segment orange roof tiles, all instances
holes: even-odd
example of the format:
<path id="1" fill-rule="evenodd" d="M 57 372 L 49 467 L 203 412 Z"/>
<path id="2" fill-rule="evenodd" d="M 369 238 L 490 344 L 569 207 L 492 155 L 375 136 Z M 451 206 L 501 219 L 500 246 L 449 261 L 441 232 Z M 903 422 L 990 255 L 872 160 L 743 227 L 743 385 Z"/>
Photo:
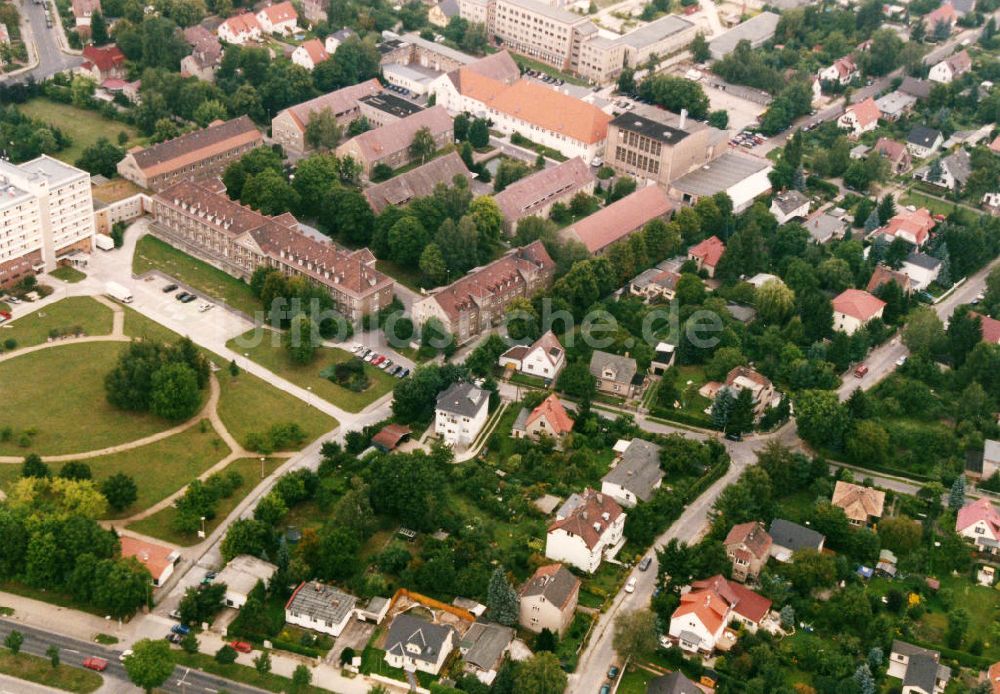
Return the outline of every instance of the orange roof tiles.
<path id="1" fill-rule="evenodd" d="M 553 435 L 558 436 L 568 433 L 572 430 L 574 422 L 568 415 L 559 398 L 554 393 L 548 397 L 530 413 L 526 421 L 526 427 L 541 417 L 544 417 L 552 429 Z"/>
<path id="2" fill-rule="evenodd" d="M 981 319 L 981 331 L 983 341 L 995 344 L 1000 344 L 1000 321 L 985 315 L 974 312 L 970 314 Z"/>
<path id="3" fill-rule="evenodd" d="M 318 39 L 312 39 L 302 43 L 300 47 L 306 52 L 314 66 L 326 60 L 330 57 L 325 48 L 323 42 Z"/>
<path id="4" fill-rule="evenodd" d="M 590 549 L 596 547 L 600 540 L 602 535 L 616 520 L 622 513 L 622 508 L 613 498 L 606 494 L 588 488 L 581 494 L 582 502 L 567 516 L 550 524 L 547 532 L 551 532 L 561 529 L 572 535 L 579 536 Z M 607 513 L 607 520 L 603 517 Z"/>
<path id="5" fill-rule="evenodd" d="M 846 290 L 832 300 L 832 306 L 834 311 L 857 319 L 862 322 L 866 322 L 876 316 L 887 303 L 865 291 L 851 288 Z"/>
<path id="6" fill-rule="evenodd" d="M 869 97 L 863 101 L 859 102 L 848 107 L 847 111 L 853 112 L 856 116 L 859 128 L 864 128 L 873 123 L 878 121 L 881 113 L 873 98 Z"/>
<path id="7" fill-rule="evenodd" d="M 158 580 L 167 568 L 173 564 L 175 550 L 170 547 L 149 542 L 126 536 L 120 536 L 121 554 L 122 558 L 134 557 L 149 570 L 153 578 Z"/>
<path id="8" fill-rule="evenodd" d="M 265 15 L 272 24 L 277 24 L 288 21 L 297 20 L 298 15 L 292 3 L 288 1 L 272 5 L 264 8 L 261 13 Z"/>
<path id="9" fill-rule="evenodd" d="M 689 257 L 693 257 L 701 259 L 703 265 L 714 268 L 719 262 L 725 251 L 725 244 L 718 237 L 713 235 L 702 241 L 689 249 L 688 253 Z"/>
<path id="10" fill-rule="evenodd" d="M 584 244 L 591 253 L 597 253 L 637 230 L 653 219 L 665 216 L 674 208 L 665 191 L 658 186 L 652 185 L 638 190 L 585 218 L 564 230 L 563 234 Z"/>
<path id="11" fill-rule="evenodd" d="M 902 210 L 889 220 L 882 233 L 888 236 L 894 236 L 900 232 L 909 233 L 916 241 L 917 245 L 923 245 L 936 223 L 927 208 L 921 208 L 914 211 Z"/>

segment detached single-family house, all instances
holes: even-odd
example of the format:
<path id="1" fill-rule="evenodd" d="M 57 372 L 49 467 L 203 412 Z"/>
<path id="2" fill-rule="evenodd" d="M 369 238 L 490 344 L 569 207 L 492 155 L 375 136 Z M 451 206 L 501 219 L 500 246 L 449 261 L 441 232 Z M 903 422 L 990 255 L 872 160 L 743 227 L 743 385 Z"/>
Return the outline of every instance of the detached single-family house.
<path id="1" fill-rule="evenodd" d="M 331 586 L 315 581 L 300 583 L 287 602 L 285 608 L 285 621 L 290 624 L 338 637 L 355 613 L 357 599 Z"/>
<path id="2" fill-rule="evenodd" d="M 875 268 L 866 288 L 869 293 L 872 293 L 882 286 L 891 282 L 895 282 L 906 295 L 910 294 L 913 290 L 913 285 L 909 276 L 903 272 L 894 270 L 883 264 L 879 263 Z"/>
<path id="3" fill-rule="evenodd" d="M 294 49 L 291 58 L 293 63 L 311 71 L 318 65 L 330 58 L 330 54 L 326 50 L 322 41 L 318 39 L 311 39 L 306 41 Z"/>
<path id="4" fill-rule="evenodd" d="M 924 166 L 914 172 L 914 178 L 950 191 L 960 191 L 968 180 L 972 173 L 971 157 L 965 149 L 959 149 L 940 159 L 939 171 L 935 171 L 934 165 Z"/>
<path id="5" fill-rule="evenodd" d="M 550 380 L 554 380 L 565 365 L 565 351 L 554 333 L 550 330 L 543 334 L 540 338 L 530 345 L 517 345 L 504 352 L 499 358 L 498 362 L 501 367 L 510 367 L 524 374 Z"/>
<path id="6" fill-rule="evenodd" d="M 949 31 L 953 30 L 954 26 L 958 20 L 958 14 L 951 2 L 945 1 L 937 8 L 925 16 L 924 21 L 928 34 L 935 35 L 937 30 L 937 27 L 942 24 L 948 27 Z"/>
<path id="7" fill-rule="evenodd" d="M 920 291 L 925 289 L 938 278 L 942 264 L 941 260 L 924 253 L 915 251 L 909 254 L 902 263 L 901 270 L 909 279 L 913 290 Z"/>
<path id="8" fill-rule="evenodd" d="M 912 128 L 907 137 L 907 146 L 913 156 L 919 158 L 925 158 L 932 155 L 940 148 L 944 141 L 942 133 L 935 129 L 922 125 L 917 125 Z"/>
<path id="9" fill-rule="evenodd" d="M 851 335 L 872 319 L 882 317 L 886 303 L 865 291 L 851 288 L 846 290 L 832 300 L 834 323 L 834 329 Z"/>
<path id="10" fill-rule="evenodd" d="M 152 577 L 152 585 L 158 587 L 163 586 L 172 574 L 181 557 L 180 551 L 170 547 L 123 535 L 119 538 L 122 558 L 133 557 L 148 569 Z"/>
<path id="11" fill-rule="evenodd" d="M 903 173 L 909 169 L 912 165 L 912 158 L 906 145 L 888 138 L 882 137 L 877 142 L 873 150 L 888 160 L 893 174 L 898 175 Z"/>
<path id="12" fill-rule="evenodd" d="M 519 623 L 524 627 L 537 633 L 547 629 L 562 637 L 574 619 L 581 583 L 570 571 L 560 564 L 553 564 L 539 567 L 530 579 L 525 583 L 520 592 L 520 602 Z"/>
<path id="13" fill-rule="evenodd" d="M 100 0 L 71 0 L 71 9 L 75 19 L 75 26 L 79 32 L 82 28 L 82 33 L 89 35 L 92 17 L 95 12 L 101 13 L 101 7 Z"/>
<path id="14" fill-rule="evenodd" d="M 888 223 L 876 232 L 887 237 L 890 242 L 898 237 L 919 248 L 923 246 L 930 237 L 930 233 L 936 225 L 936 221 L 926 207 L 918 209 L 903 209 L 890 219 Z"/>
<path id="15" fill-rule="evenodd" d="M 972 62 L 971 58 L 966 50 L 962 50 L 937 63 L 930 68 L 927 78 L 931 81 L 943 84 L 948 84 L 970 71 L 972 67 Z"/>
<path id="16" fill-rule="evenodd" d="M 262 582 L 266 586 L 279 568 L 275 565 L 251 555 L 243 554 L 233 558 L 216 577 L 215 582 L 227 585 L 224 601 L 228 607 L 240 608 L 245 604 L 248 597 L 258 582 Z"/>
<path id="17" fill-rule="evenodd" d="M 454 629 L 450 626 L 432 623 L 403 612 L 394 618 L 389 628 L 385 644 L 385 661 L 390 667 L 399 668 L 409 672 L 419 671 L 437 675 L 454 648 L 455 636 Z"/>
<path id="18" fill-rule="evenodd" d="M 745 389 L 752 393 L 753 399 L 755 420 L 759 421 L 774 400 L 775 392 L 771 381 L 751 367 L 743 366 L 736 366 L 728 373 L 724 385 L 731 390 L 734 397 L 738 396 L 739 392 Z"/>
<path id="19" fill-rule="evenodd" d="M 1000 344 L 1000 320 L 995 319 L 985 315 L 974 312 L 970 314 L 980 319 L 981 327 L 982 340 L 991 344 Z"/>
<path id="20" fill-rule="evenodd" d="M 466 666 L 466 670 L 473 673 L 479 680 L 488 685 L 492 683 L 514 638 L 515 633 L 512 628 L 491 623 L 475 622 L 459 641 L 459 649 Z"/>
<path id="21" fill-rule="evenodd" d="M 237 45 L 242 45 L 248 42 L 260 40 L 261 34 L 261 27 L 255 15 L 248 13 L 241 13 L 228 18 L 221 23 L 217 30 L 218 38 L 224 42 Z"/>
<path id="22" fill-rule="evenodd" d="M 638 438 L 632 440 L 613 467 L 602 479 L 602 493 L 609 495 L 625 506 L 632 507 L 640 501 L 649 501 L 656 489 L 660 488 L 664 474 L 660 465 L 660 446 Z"/>
<path id="23" fill-rule="evenodd" d="M 864 526 L 876 522 L 882 516 L 885 497 L 885 492 L 873 488 L 842 481 L 837 481 L 832 498 L 832 504 L 843 509 L 850 523 L 859 526 Z"/>
<path id="24" fill-rule="evenodd" d="M 983 195 L 981 202 L 982 207 L 992 216 L 1000 216 L 1000 191 L 996 192 L 988 192 Z"/>
<path id="25" fill-rule="evenodd" d="M 778 193 L 772 200 L 770 210 L 777 220 L 779 224 L 784 224 L 795 218 L 804 218 L 808 216 L 809 212 L 810 202 L 808 198 L 800 192 L 794 189 Z"/>
<path id="26" fill-rule="evenodd" d="M 457 382 L 438 395 L 435 410 L 435 432 L 449 446 L 462 448 L 471 444 L 479 434 L 488 419 L 489 401 L 489 393 L 471 383 Z"/>
<path id="27" fill-rule="evenodd" d="M 833 83 L 843 86 L 848 85 L 859 73 L 858 67 L 851 56 L 847 56 L 836 60 L 829 66 L 822 69 L 818 72 L 819 79 L 823 82 Z"/>
<path id="28" fill-rule="evenodd" d="M 532 410 L 523 407 L 513 425 L 512 434 L 515 438 L 528 438 L 534 440 L 539 440 L 544 437 L 548 437 L 554 440 L 558 447 L 566 436 L 571 432 L 574 422 L 567 413 L 561 402 L 555 394 L 551 394 L 540 404 Z"/>
<path id="29" fill-rule="evenodd" d="M 880 112 L 873 98 L 869 97 L 863 101 L 850 105 L 838 119 L 837 124 L 839 128 L 849 131 L 850 137 L 857 138 L 867 132 L 874 130 L 877 126 L 880 116 Z"/>
<path id="30" fill-rule="evenodd" d="M 717 237 L 713 235 L 688 249 L 688 259 L 695 261 L 699 270 L 705 269 L 709 277 L 713 277 L 718 263 L 725 251 L 725 244 Z"/>
<path id="31" fill-rule="evenodd" d="M 592 355 L 589 367 L 591 373 L 597 381 L 598 390 L 627 398 L 632 397 L 636 391 L 637 367 L 636 361 L 632 358 L 595 350 Z"/>
<path id="32" fill-rule="evenodd" d="M 350 38 L 358 36 L 353 30 L 348 28 L 343 28 L 335 32 L 330 34 L 326 37 L 324 45 L 325 50 L 332 56 L 341 45 Z"/>
<path id="33" fill-rule="evenodd" d="M 258 12 L 256 16 L 262 32 L 274 35 L 290 35 L 298 31 L 297 20 L 298 16 L 292 2 L 286 1 L 265 7 Z"/>
<path id="34" fill-rule="evenodd" d="M 729 532 L 723 543 L 727 556 L 732 564 L 732 576 L 735 580 L 743 582 L 748 579 L 756 579 L 767 561 L 771 551 L 773 540 L 760 521 L 752 521 L 745 523 L 734 525 Z"/>
<path id="35" fill-rule="evenodd" d="M 943 694 L 952 674 L 950 668 L 940 664 L 940 653 L 894 639 L 891 649 L 887 676 L 902 680 L 902 694 Z"/>
<path id="36" fill-rule="evenodd" d="M 646 694 L 702 694 L 704 690 L 698 686 L 679 671 L 675 671 L 668 674 L 659 676 L 649 681 L 646 690 Z"/>
<path id="37" fill-rule="evenodd" d="M 679 273 L 655 267 L 644 271 L 629 281 L 628 290 L 631 295 L 643 297 L 646 302 L 661 298 L 667 301 L 671 301 L 675 295 L 677 281 L 680 277 Z"/>
<path id="38" fill-rule="evenodd" d="M 127 75 L 125 62 L 127 58 L 117 45 L 102 47 L 87 45 L 82 52 L 83 63 L 77 68 L 77 72 L 94 80 L 99 84 L 109 79 L 124 79 Z"/>
<path id="39" fill-rule="evenodd" d="M 811 549 L 818 552 L 822 551 L 825 541 L 825 536 L 816 531 L 793 522 L 782 519 L 773 519 L 769 532 L 772 540 L 770 555 L 780 562 L 786 563 L 790 561 L 794 552 L 805 549 Z"/>
<path id="40" fill-rule="evenodd" d="M 875 103 L 879 110 L 881 115 L 881 119 L 888 122 L 895 122 L 907 115 L 912 111 L 917 102 L 917 98 L 898 90 L 889 93 L 877 99 Z"/>
<path id="41" fill-rule="evenodd" d="M 555 521 L 550 524 L 547 531 L 545 556 L 550 559 L 567 563 L 587 573 L 595 573 L 606 555 L 612 557 L 620 550 L 624 543 L 623 531 L 626 515 L 619 504 L 610 496 L 589 488 L 581 494 L 572 494 L 557 512 Z"/>
<path id="42" fill-rule="evenodd" d="M 989 498 L 982 498 L 965 504 L 957 513 L 955 530 L 959 534 L 972 541 L 980 551 L 996 554 L 1000 548 L 1000 515 Z"/>
<path id="43" fill-rule="evenodd" d="M 718 575 L 711 578 L 693 582 L 689 591 L 681 595 L 680 604 L 671 617 L 668 638 L 686 652 L 711 654 L 721 642 L 725 641 L 728 647 L 735 643 L 736 633 L 726 629 L 731 622 L 735 622 L 754 633 L 770 611 L 771 601 L 736 582 Z"/>

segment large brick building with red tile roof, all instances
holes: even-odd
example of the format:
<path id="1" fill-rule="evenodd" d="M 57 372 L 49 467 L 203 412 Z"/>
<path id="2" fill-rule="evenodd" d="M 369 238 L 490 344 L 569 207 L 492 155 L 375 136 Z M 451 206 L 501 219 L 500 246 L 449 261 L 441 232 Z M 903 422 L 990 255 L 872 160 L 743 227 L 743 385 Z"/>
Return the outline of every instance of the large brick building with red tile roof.
<path id="1" fill-rule="evenodd" d="M 382 164 L 395 169 L 411 162 L 410 146 L 417 132 L 424 128 L 428 129 L 434 141 L 436 150 L 453 141 L 453 120 L 442 106 L 434 106 L 378 128 L 362 133 L 339 146 L 336 151 L 338 156 L 350 155 L 360 164 L 365 175 L 370 177 L 375 166 Z"/>
<path id="2" fill-rule="evenodd" d="M 645 226 L 649 221 L 668 217 L 673 209 L 673 205 L 664 190 L 658 186 L 652 185 L 638 190 L 568 227 L 562 233 L 564 238 L 581 242 L 592 254 L 600 254 L 612 245 Z"/>
<path id="3" fill-rule="evenodd" d="M 305 140 L 305 133 L 309 122 L 314 114 L 329 109 L 341 126 L 346 126 L 360 115 L 359 100 L 363 97 L 382 93 L 382 86 L 375 78 L 356 85 L 352 85 L 295 105 L 281 111 L 271 120 L 272 138 L 286 148 L 299 152 L 305 152 L 310 149 Z"/>

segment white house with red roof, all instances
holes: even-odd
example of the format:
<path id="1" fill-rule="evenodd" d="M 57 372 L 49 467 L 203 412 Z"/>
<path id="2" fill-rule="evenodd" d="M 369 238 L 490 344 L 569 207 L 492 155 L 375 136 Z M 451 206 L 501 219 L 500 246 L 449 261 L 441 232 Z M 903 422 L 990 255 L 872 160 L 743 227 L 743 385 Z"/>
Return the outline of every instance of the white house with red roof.
<path id="1" fill-rule="evenodd" d="M 608 495 L 589 488 L 581 494 L 572 494 L 556 513 L 556 519 L 548 527 L 545 556 L 550 559 L 567 563 L 587 573 L 595 573 L 605 556 L 614 557 L 624 544 L 623 532 L 626 516 L 619 504 Z"/>
<path id="2" fill-rule="evenodd" d="M 713 235 L 688 249 L 688 259 L 695 261 L 699 270 L 705 269 L 709 277 L 713 277 L 717 266 L 721 258 L 725 251 L 725 245 L 718 237 Z"/>
<path id="3" fill-rule="evenodd" d="M 689 591 L 681 595 L 680 604 L 671 617 L 668 635 L 670 640 L 687 652 L 711 654 L 719 647 L 727 650 L 735 643 L 736 633 L 727 630 L 727 626 L 734 621 L 745 627 L 751 632 L 755 632 L 769 612 L 773 602 L 734 581 L 725 579 L 721 574 L 713 577 L 692 583 Z"/>
<path id="4" fill-rule="evenodd" d="M 756 579 L 760 571 L 768 560 L 773 542 L 772 538 L 760 521 L 753 521 L 745 523 L 734 525 L 729 532 L 723 543 L 727 556 L 732 564 L 732 575 L 734 579 L 742 582 L 749 578 Z"/>
<path id="5" fill-rule="evenodd" d="M 217 33 L 219 39 L 229 44 L 242 45 L 250 41 L 260 40 L 261 34 L 261 27 L 256 17 L 250 13 L 241 13 L 228 18 L 219 25 Z"/>
<path id="6" fill-rule="evenodd" d="M 930 233 L 936 225 L 936 221 L 926 207 L 917 209 L 904 209 L 900 211 L 888 221 L 886 225 L 874 233 L 886 236 L 890 242 L 898 237 L 919 248 L 923 246 L 930 237 Z"/>
<path id="7" fill-rule="evenodd" d="M 124 558 L 133 557 L 149 571 L 152 577 L 152 584 L 158 587 L 163 585 L 173 573 L 176 563 L 180 560 L 181 554 L 178 550 L 168 546 L 154 543 L 129 536 L 120 536 L 121 556 Z"/>
<path id="8" fill-rule="evenodd" d="M 978 549 L 985 552 L 996 553 L 1000 547 L 1000 514 L 988 498 L 982 498 L 964 505 L 957 513 L 955 529 L 958 534 L 972 541 Z"/>
<path id="9" fill-rule="evenodd" d="M 298 17 L 297 13 L 291 2 L 287 1 L 265 7 L 256 13 L 256 18 L 262 32 L 277 35 L 290 35 L 298 31 L 297 21 Z"/>
<path id="10" fill-rule="evenodd" d="M 516 438 L 526 438 L 538 440 L 544 437 L 548 437 L 558 442 L 571 432 L 575 421 L 570 418 L 558 397 L 553 393 L 532 410 L 522 409 L 513 426 L 512 435 Z"/>
<path id="11" fill-rule="evenodd" d="M 304 42 L 296 48 L 292 53 L 291 59 L 293 63 L 311 71 L 318 65 L 331 57 L 326 50 L 322 41 L 318 39 L 311 39 Z"/>
<path id="12" fill-rule="evenodd" d="M 851 82 L 858 74 L 858 67 L 851 56 L 847 56 L 836 60 L 831 65 L 818 71 L 818 76 L 821 81 L 826 82 L 834 83 L 845 86 Z"/>
<path id="13" fill-rule="evenodd" d="M 950 83 L 971 70 L 972 66 L 972 61 L 967 51 L 963 50 L 954 54 L 932 66 L 928 74 L 928 79 L 934 82 L 945 84 Z"/>
<path id="14" fill-rule="evenodd" d="M 126 77 L 125 54 L 115 45 L 100 47 L 88 45 L 82 51 L 83 62 L 77 70 L 82 74 L 93 79 L 99 84 L 109 79 L 122 79 Z"/>
<path id="15" fill-rule="evenodd" d="M 832 300 L 834 324 L 834 329 L 850 335 L 874 318 L 881 318 L 885 307 L 886 303 L 866 291 L 852 288 L 846 290 Z"/>
<path id="16" fill-rule="evenodd" d="M 555 334 L 550 329 L 531 345 L 516 345 L 505 352 L 499 357 L 499 366 L 512 368 L 524 374 L 546 379 L 555 379 L 565 364 L 565 351 Z"/>
<path id="17" fill-rule="evenodd" d="M 869 97 L 863 101 L 850 105 L 836 122 L 839 128 L 850 131 L 850 137 L 857 138 L 867 132 L 875 129 L 881 114 L 873 98 Z"/>

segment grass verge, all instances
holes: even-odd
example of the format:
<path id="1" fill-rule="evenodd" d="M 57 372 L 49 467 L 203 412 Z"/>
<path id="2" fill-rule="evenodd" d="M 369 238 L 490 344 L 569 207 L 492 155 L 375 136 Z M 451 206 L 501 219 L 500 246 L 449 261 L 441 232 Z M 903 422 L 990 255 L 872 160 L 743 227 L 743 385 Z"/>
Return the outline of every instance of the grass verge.
<path id="1" fill-rule="evenodd" d="M 67 332 L 77 327 L 81 328 L 86 335 L 107 335 L 111 333 L 113 325 L 113 312 L 106 306 L 89 297 L 68 297 L 17 319 L 0 327 L 0 342 L 12 339 L 16 341 L 18 349 L 46 342 L 53 331 Z"/>
<path id="2" fill-rule="evenodd" d="M 129 125 L 105 118 L 97 112 L 50 100 L 46 98 L 37 98 L 17 107 L 27 115 L 57 127 L 72 138 L 72 145 L 52 156 L 62 161 L 72 164 L 80 157 L 85 149 L 95 143 L 102 136 L 116 143 L 119 132 L 124 131 L 130 139 L 125 145 L 126 149 L 137 143 L 138 132 Z"/>
<path id="3" fill-rule="evenodd" d="M 62 266 L 50 273 L 50 276 L 68 283 L 77 283 L 85 279 L 87 275 L 83 272 L 75 268 L 68 266 Z"/>
<path id="4" fill-rule="evenodd" d="M 274 692 L 285 692 L 294 691 L 298 694 L 328 694 L 327 690 L 311 685 L 298 688 L 294 688 L 290 679 L 273 673 L 263 674 L 258 673 L 254 668 L 235 663 L 231 664 L 220 664 L 211 656 L 203 653 L 189 654 L 182 651 L 173 651 L 176 663 L 180 665 L 190 667 L 238 682 Z"/>
<path id="5" fill-rule="evenodd" d="M 0 671 L 19 679 L 66 691 L 86 694 L 94 691 L 103 685 L 103 678 L 95 672 L 63 664 L 53 668 L 48 659 L 22 652 L 15 656 L 8 651 L 0 651 Z"/>

